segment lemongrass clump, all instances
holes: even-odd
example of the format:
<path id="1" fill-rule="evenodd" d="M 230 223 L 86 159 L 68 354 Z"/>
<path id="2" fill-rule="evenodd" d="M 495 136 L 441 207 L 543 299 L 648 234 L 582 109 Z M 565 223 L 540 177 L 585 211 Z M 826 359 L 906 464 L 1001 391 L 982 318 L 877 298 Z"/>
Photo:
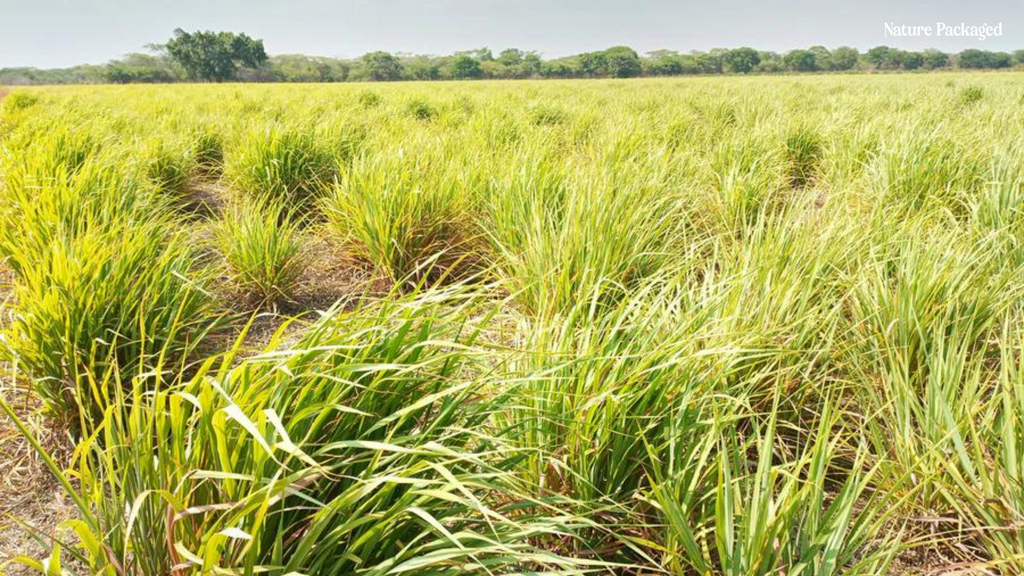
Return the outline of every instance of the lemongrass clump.
<path id="1" fill-rule="evenodd" d="M 304 244 L 301 233 L 300 218 L 275 203 L 269 201 L 265 203 L 251 203 L 233 207 L 225 213 L 217 229 L 217 244 L 226 264 L 231 281 L 246 298 L 259 304 L 274 304 L 289 300 L 295 293 L 305 266 Z"/>

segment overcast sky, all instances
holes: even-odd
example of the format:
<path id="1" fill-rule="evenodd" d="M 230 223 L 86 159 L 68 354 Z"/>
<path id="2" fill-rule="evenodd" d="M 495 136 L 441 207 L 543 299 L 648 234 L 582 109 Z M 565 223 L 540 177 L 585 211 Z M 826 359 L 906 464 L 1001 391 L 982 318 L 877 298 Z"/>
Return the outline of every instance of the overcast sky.
<path id="1" fill-rule="evenodd" d="M 510 46 L 539 51 L 549 58 L 625 43 L 641 52 L 664 48 L 685 51 L 745 45 L 779 51 L 819 44 L 827 46 L 851 45 L 861 49 L 882 44 L 908 49 L 933 47 L 951 52 L 973 47 L 996 50 L 1024 49 L 1024 0 L 843 0 L 731 0 L 517 0 L 172 0 L 0 0 L 0 67 L 22 66 L 59 67 L 85 63 L 101 63 L 168 38 L 174 28 L 240 31 L 264 40 L 268 54 L 300 53 L 351 58 L 372 50 L 440 54 L 486 46 L 496 51 Z M 886 38 L 884 22 L 913 25 L 1002 23 L 1002 36 L 981 41 L 976 38 Z"/>

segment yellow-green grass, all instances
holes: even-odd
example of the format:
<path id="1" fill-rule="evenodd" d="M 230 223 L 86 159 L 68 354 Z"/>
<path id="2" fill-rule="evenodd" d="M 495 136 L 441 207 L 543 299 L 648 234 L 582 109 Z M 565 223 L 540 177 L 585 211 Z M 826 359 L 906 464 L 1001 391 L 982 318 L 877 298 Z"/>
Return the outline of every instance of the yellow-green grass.
<path id="1" fill-rule="evenodd" d="M 229 573 L 310 574 L 882 574 L 907 547 L 921 548 L 916 557 L 1009 574 L 1024 574 L 1024 420 L 1024 74 L 954 74 L 346 85 L 183 85 L 15 90 L 0 112 L 0 250 L 17 276 L 18 315 L 2 337 L 3 354 L 80 444 L 67 470 L 47 460 L 81 510 L 74 542 L 51 542 L 51 559 L 25 562 L 52 574 L 60 557 L 105 574 Z M 219 326 L 249 308 L 209 288 L 228 262 L 230 280 L 259 302 L 287 301 L 308 264 L 300 242 L 315 242 L 392 284 L 392 291 L 325 309 L 320 320 L 275 335 L 264 354 L 239 360 L 246 336 L 228 345 Z M 221 214 L 188 214 L 199 181 L 224 195 Z"/>

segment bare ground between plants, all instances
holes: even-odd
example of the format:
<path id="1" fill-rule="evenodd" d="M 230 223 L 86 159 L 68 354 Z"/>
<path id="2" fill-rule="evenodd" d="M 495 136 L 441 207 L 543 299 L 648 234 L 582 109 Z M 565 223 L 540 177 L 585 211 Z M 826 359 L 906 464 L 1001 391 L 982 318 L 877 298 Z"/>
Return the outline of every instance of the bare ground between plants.
<path id="1" fill-rule="evenodd" d="M 336 308 L 345 310 L 350 309 L 362 298 L 382 295 L 388 291 L 387 282 L 375 276 L 371 270 L 359 266 L 328 240 L 316 238 L 306 247 L 308 262 L 297 290 L 291 299 L 276 306 L 262 311 L 243 306 L 235 311 L 246 315 L 255 314 L 253 321 L 245 338 L 243 348 L 247 354 L 259 353 L 267 347 L 285 323 L 292 322 L 280 336 L 284 346 L 293 341 L 301 333 L 301 326 L 318 319 L 320 315 Z"/>
<path id="2" fill-rule="evenodd" d="M 60 535 L 60 523 L 77 516 L 77 512 L 72 502 L 66 497 L 35 451 L 6 415 L 0 415 L 0 466 L 4 471 L 0 485 L 0 573 L 12 576 L 35 573 L 27 567 L 13 561 L 22 555 L 37 559 L 45 557 L 46 549 L 31 535 L 34 530 L 44 539 Z M 0 392 L 15 409 L 19 418 L 57 452 L 68 452 L 60 447 L 69 443 L 59 437 L 47 438 L 38 405 L 28 390 L 16 384 L 6 373 L 0 382 Z"/>
<path id="3" fill-rule="evenodd" d="M 243 342 L 244 355 L 252 355 L 261 351 L 270 344 L 274 336 L 284 324 L 292 322 L 282 336 L 285 342 L 297 336 L 299 327 L 318 318 L 320 314 L 338 306 L 344 309 L 351 308 L 362 297 L 387 293 L 388 283 L 374 274 L 369 268 L 360 265 L 333 241 L 310 230 L 304 252 L 306 264 L 295 292 L 290 298 L 273 306 L 262 305 L 247 300 L 246 296 L 235 291 L 228 278 L 224 278 L 220 297 L 230 311 L 241 318 L 238 328 L 245 325 L 248 319 L 253 319 Z M 218 181 L 196 179 L 190 186 L 188 193 L 188 210 L 199 218 L 191 224 L 195 240 L 200 243 L 211 243 L 215 221 L 230 203 L 231 190 Z M 212 351 L 224 349 L 222 340 L 216 338 Z M 233 339 L 239 334 L 237 330 L 224 335 Z"/>

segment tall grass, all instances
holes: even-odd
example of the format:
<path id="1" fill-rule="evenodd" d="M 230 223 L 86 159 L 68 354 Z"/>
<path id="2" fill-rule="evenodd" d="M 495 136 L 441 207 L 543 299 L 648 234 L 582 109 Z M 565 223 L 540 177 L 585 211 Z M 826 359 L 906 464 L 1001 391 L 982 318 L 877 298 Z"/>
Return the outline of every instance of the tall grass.
<path id="1" fill-rule="evenodd" d="M 10 155 L 4 160 L 4 206 L 0 211 L 0 252 L 16 274 L 15 294 L 21 304 L 3 340 L 3 356 L 15 359 L 33 381 L 48 410 L 58 419 L 80 427 L 82 420 L 100 415 L 112 402 L 114 392 L 97 385 L 101 376 L 115 367 L 128 375 L 151 368 L 159 360 L 172 364 L 186 361 L 213 325 L 217 312 L 205 289 L 211 275 L 198 267 L 200 255 L 178 229 L 169 209 L 171 204 L 161 191 L 147 183 L 147 174 L 116 169 L 117 155 L 106 154 L 96 140 L 82 134 L 60 132 L 49 140 L 33 141 L 21 155 Z"/>
<path id="2" fill-rule="evenodd" d="M 307 257 L 304 253 L 300 226 L 301 218 L 290 214 L 288 210 L 271 201 L 250 203 L 232 207 L 224 216 L 217 228 L 217 244 L 227 266 L 229 278 L 245 297 L 257 304 L 276 304 L 291 298 L 298 287 Z"/>
<path id="3" fill-rule="evenodd" d="M 264 130 L 256 130 L 246 135 L 245 139 L 227 152 L 225 162 L 225 176 L 244 197 L 261 201 L 271 201 L 285 204 L 296 210 L 314 208 L 316 199 L 321 198 L 336 176 L 336 164 L 351 152 L 349 142 L 331 142 L 329 138 L 295 127 L 270 125 Z"/>
<path id="4" fill-rule="evenodd" d="M 291 349 L 264 354 L 230 369 L 231 349 L 222 362 L 212 357 L 194 377 L 150 393 L 143 374 L 130 389 L 129 412 L 108 411 L 76 451 L 80 483 L 73 496 L 83 516 L 70 524 L 84 544 L 78 553 L 90 573 L 151 574 L 220 571 L 291 573 L 346 572 L 471 574 L 533 566 L 556 573 L 577 573 L 595 561 L 563 559 L 529 544 L 538 539 L 570 537 L 575 526 L 587 521 L 552 516 L 552 506 L 519 494 L 516 481 L 506 472 L 517 456 L 503 451 L 500 441 L 478 433 L 497 403 L 480 401 L 488 377 L 475 367 L 480 328 L 464 320 L 477 308 L 476 299 L 458 291 L 392 302 L 324 320 Z"/>
<path id="5" fill-rule="evenodd" d="M 1024 142 L 1018 130 L 1019 73 L 976 75 L 759 78 L 372 86 L 182 86 L 16 91 L 0 109 L 0 255 L 15 273 L 17 304 L 1 345 L 18 378 L 29 378 L 54 415 L 79 429 L 77 450 L 66 470 L 35 445 L 81 513 L 66 543 L 48 540 L 56 552 L 27 564 L 51 574 L 76 562 L 93 574 L 689 574 L 732 575 L 885 574 L 914 559 L 954 559 L 962 569 L 1022 573 L 1021 425 L 1024 324 Z M 395 287 L 388 294 L 362 297 L 272 330 L 259 315 L 231 346 L 215 331 L 220 312 L 288 301 L 304 273 L 315 280 L 338 271 L 332 255 L 366 264 Z M 177 203 L 196 183 L 227 207 L 216 219 L 182 218 Z M 219 299 L 205 290 L 224 269 L 202 249 L 214 244 L 237 288 Z M 242 359 L 242 350 L 270 339 L 263 353 Z M 306 260 L 313 245 L 331 250 Z"/>
<path id="6" fill-rule="evenodd" d="M 158 190 L 173 199 L 178 199 L 184 195 L 189 184 L 189 177 L 196 168 L 195 159 L 185 151 L 162 143 L 152 144 L 146 154 L 146 176 Z"/>
<path id="7" fill-rule="evenodd" d="M 50 250 L 19 276 L 16 293 L 20 306 L 5 342 L 6 351 L 33 377 L 36 389 L 49 409 L 59 418 L 96 417 L 113 401 L 112 391 L 96 386 L 102 375 L 114 367 L 130 375 L 163 362 L 173 365 L 187 361 L 211 326 L 216 310 L 204 288 L 208 280 L 192 271 L 197 254 L 179 237 L 164 237 L 159 226 L 151 224 L 113 229 L 106 232 L 88 232 L 76 238 L 55 243 Z"/>
<path id="8" fill-rule="evenodd" d="M 427 150 L 420 158 L 415 151 L 398 157 L 357 160 L 341 178 L 323 205 L 329 227 L 353 255 L 372 264 L 392 281 L 418 283 L 426 276 L 433 277 L 458 275 L 469 270 L 482 259 L 469 213 L 472 197 L 456 172 L 443 168 L 449 164 L 448 151 Z M 451 270 L 457 266 L 462 270 Z"/>
<path id="9" fill-rule="evenodd" d="M 680 200 L 660 182 L 666 167 L 657 160 L 633 160 L 607 171 L 596 168 L 591 172 L 574 172 L 558 164 L 555 159 L 525 155 L 489 183 L 484 194 L 485 207 L 480 225 L 494 255 L 495 266 L 501 276 L 510 280 L 522 306 L 542 315 L 563 313 L 579 300 L 599 292 L 605 300 L 612 301 L 635 289 L 644 278 L 657 274 L 670 263 L 669 254 L 680 245 L 682 237 Z"/>

